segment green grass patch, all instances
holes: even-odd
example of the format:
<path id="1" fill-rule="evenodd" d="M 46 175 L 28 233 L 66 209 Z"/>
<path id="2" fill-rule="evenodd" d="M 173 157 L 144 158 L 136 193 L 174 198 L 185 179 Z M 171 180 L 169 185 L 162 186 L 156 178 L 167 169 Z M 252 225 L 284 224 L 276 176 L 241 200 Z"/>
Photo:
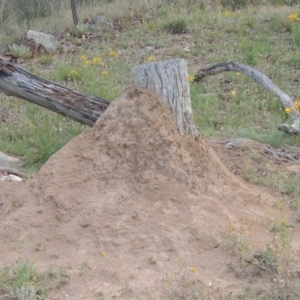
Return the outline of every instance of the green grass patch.
<path id="1" fill-rule="evenodd" d="M 15 263 L 0 270 L 0 295 L 1 299 L 28 300 L 39 300 L 46 299 L 49 291 L 59 287 L 60 286 L 67 283 L 68 279 L 66 271 L 62 268 L 50 268 L 45 272 L 39 272 L 36 268 L 33 262 L 22 259 L 22 253 L 23 247 L 26 241 L 25 237 L 22 241 L 18 251 L 18 258 Z"/>

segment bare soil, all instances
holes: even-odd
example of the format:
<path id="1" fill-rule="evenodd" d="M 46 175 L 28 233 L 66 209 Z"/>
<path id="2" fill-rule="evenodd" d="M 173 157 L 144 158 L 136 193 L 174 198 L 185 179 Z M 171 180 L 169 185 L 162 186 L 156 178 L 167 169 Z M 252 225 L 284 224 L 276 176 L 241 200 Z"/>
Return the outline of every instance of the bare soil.
<path id="1" fill-rule="evenodd" d="M 227 299 L 231 293 L 237 293 L 255 285 L 263 289 L 267 284 L 262 276 L 255 279 L 230 271 L 229 265 L 238 267 L 240 258 L 224 248 L 230 227 L 238 227 L 248 223 L 255 248 L 260 249 L 271 237 L 267 230 L 272 222 L 272 213 L 278 200 L 276 195 L 261 187 L 248 183 L 232 173 L 222 164 L 209 142 L 201 136 L 195 140 L 178 134 L 168 108 L 154 92 L 144 91 L 131 87 L 120 97 L 113 102 L 94 126 L 75 138 L 53 156 L 48 161 L 34 177 L 21 183 L 0 183 L 0 249 L 1 255 L 0 268 L 14 264 L 19 255 L 34 262 L 39 271 L 60 267 L 65 269 L 69 277 L 68 283 L 51 292 L 48 299 L 197 299 L 209 294 L 218 299 Z M 223 155 L 222 160 L 226 162 L 226 152 L 232 154 L 231 150 L 224 151 L 223 146 L 214 144 L 215 149 Z"/>

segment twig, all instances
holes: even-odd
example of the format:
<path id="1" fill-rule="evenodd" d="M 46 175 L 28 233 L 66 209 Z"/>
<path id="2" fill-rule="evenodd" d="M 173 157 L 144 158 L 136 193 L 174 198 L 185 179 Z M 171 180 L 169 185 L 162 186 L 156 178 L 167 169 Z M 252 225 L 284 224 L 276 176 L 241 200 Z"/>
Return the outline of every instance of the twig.
<path id="1" fill-rule="evenodd" d="M 31 176 L 27 174 L 17 170 L 13 168 L 8 167 L 4 167 L 0 166 L 0 171 L 3 172 L 16 175 L 19 176 L 28 178 L 29 177 Z"/>

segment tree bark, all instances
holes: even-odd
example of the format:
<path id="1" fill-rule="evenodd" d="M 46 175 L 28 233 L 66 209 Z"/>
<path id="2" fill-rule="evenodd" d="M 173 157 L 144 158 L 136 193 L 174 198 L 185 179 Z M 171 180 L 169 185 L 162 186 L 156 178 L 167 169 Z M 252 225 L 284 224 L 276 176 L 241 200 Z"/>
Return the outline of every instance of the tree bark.
<path id="1" fill-rule="evenodd" d="M 170 109 L 177 128 L 182 135 L 187 134 L 193 138 L 196 138 L 199 134 L 197 129 L 194 123 L 191 105 L 189 84 L 186 63 L 185 59 L 176 59 L 165 62 L 150 63 L 143 65 L 137 66 L 133 68 L 135 79 L 135 83 L 138 87 L 146 89 L 155 89 L 158 94 L 162 96 L 163 99 Z"/>
<path id="2" fill-rule="evenodd" d="M 70 0 L 71 9 L 72 13 L 73 22 L 75 26 L 77 26 L 79 22 L 78 20 L 78 16 L 76 6 L 76 4 L 75 0 Z"/>
<path id="3" fill-rule="evenodd" d="M 9 96 L 13 96 L 27 100 L 52 111 L 75 120 L 76 121 L 89 126 L 93 126 L 96 121 L 105 110 L 109 106 L 110 102 L 104 99 L 98 97 L 82 94 L 34 75 L 22 69 L 11 63 L 0 59 L 0 91 Z"/>

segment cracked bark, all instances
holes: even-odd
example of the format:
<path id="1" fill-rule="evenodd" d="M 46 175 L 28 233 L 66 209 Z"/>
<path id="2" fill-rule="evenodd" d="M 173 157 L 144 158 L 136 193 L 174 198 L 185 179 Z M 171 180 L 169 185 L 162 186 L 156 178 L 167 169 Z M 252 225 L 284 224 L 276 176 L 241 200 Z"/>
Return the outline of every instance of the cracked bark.
<path id="1" fill-rule="evenodd" d="M 199 134 L 197 129 L 194 123 L 191 105 L 190 94 L 186 62 L 184 59 L 174 59 L 166 62 L 154 62 L 134 67 L 133 69 L 135 80 L 135 85 L 144 89 L 154 89 L 163 99 L 170 109 L 177 128 L 181 135 L 186 134 L 195 139 Z"/>
<path id="2" fill-rule="evenodd" d="M 0 91 L 1 91 L 8 96 L 13 96 L 24 99 L 62 115 L 72 119 L 85 125 L 92 126 L 109 105 L 111 103 L 104 99 L 98 97 L 82 94 L 73 90 L 44 79 L 24 70 L 17 66 L 9 62 L 0 59 Z"/>

